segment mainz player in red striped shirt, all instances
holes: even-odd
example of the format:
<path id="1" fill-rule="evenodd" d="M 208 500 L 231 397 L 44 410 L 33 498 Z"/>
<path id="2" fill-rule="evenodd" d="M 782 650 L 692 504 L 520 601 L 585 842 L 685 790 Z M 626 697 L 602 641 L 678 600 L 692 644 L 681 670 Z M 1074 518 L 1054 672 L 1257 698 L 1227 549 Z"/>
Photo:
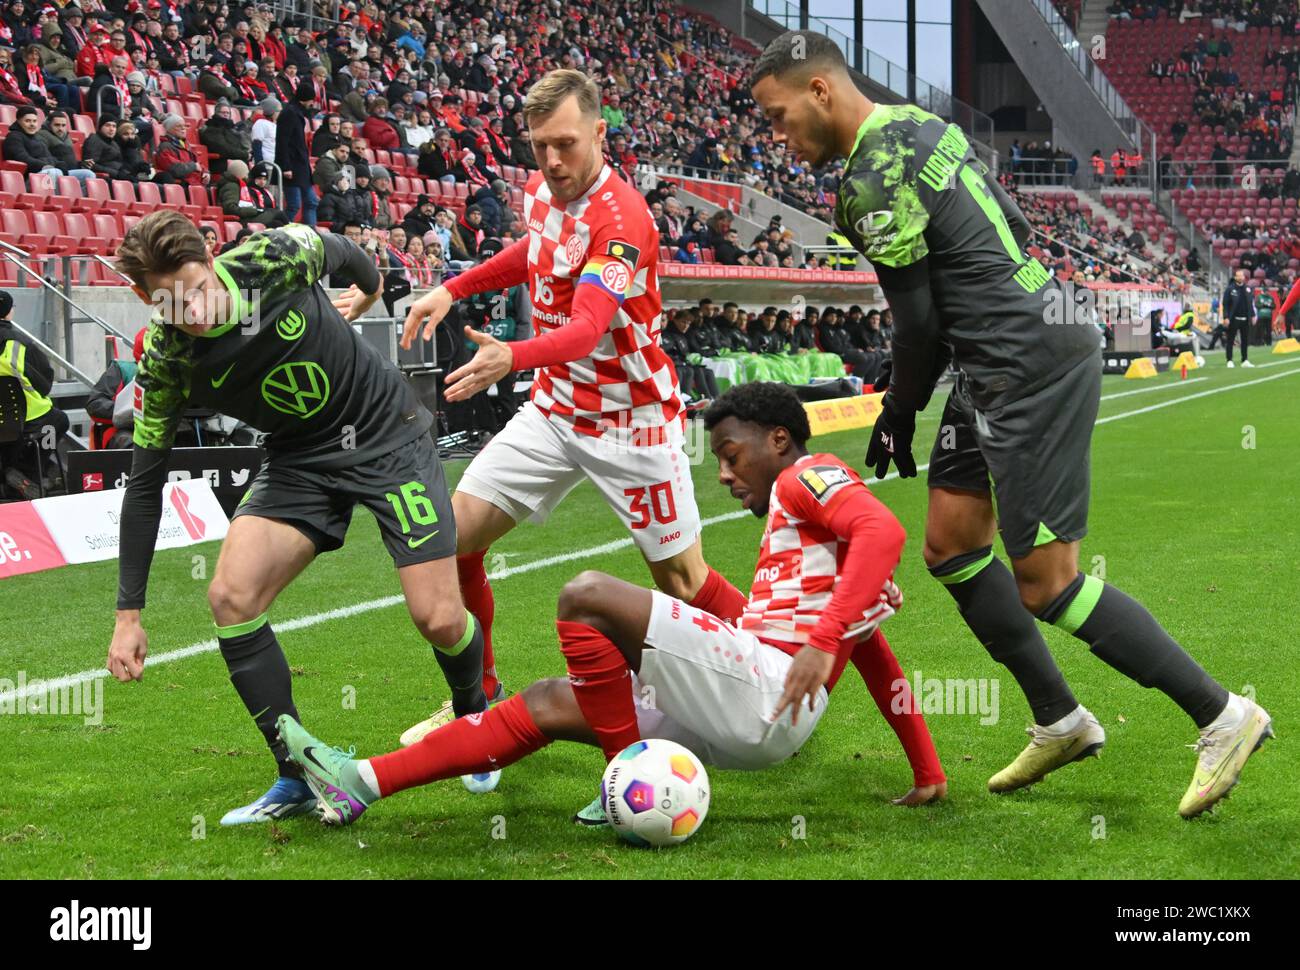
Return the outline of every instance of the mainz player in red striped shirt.
<path id="1" fill-rule="evenodd" d="M 580 71 L 562 70 L 549 73 L 528 90 L 525 111 L 530 141 L 541 169 L 530 176 L 522 198 L 527 237 L 415 302 L 406 321 L 402 345 L 408 348 L 422 326 L 426 341 L 457 299 L 521 284 L 528 285 L 533 337 L 508 344 L 466 327 L 466 336 L 479 346 L 472 359 L 446 376 L 446 401 L 461 401 L 493 385 L 513 371 L 534 371 L 530 399 L 474 459 L 459 481 L 452 500 L 458 536 L 458 574 L 463 598 L 484 632 L 484 691 L 493 700 L 505 697 L 495 671 L 492 641 L 495 601 L 484 564 L 490 546 L 524 520 L 540 524 L 583 478 L 590 481 L 627 529 L 659 589 L 707 612 L 721 613 L 743 598 L 728 581 L 706 564 L 702 551 L 701 525 L 685 446 L 685 415 L 675 369 L 660 344 L 662 305 L 658 277 L 658 234 L 644 198 L 604 162 L 601 148 L 606 132 L 596 84 Z M 410 744 L 451 717 L 446 707 L 401 735 Z"/>
<path id="2" fill-rule="evenodd" d="M 835 456 L 807 453 L 809 427 L 803 407 L 788 386 L 751 383 L 731 389 L 705 413 L 722 482 L 747 509 L 768 519 L 749 603 L 735 609 L 740 625 L 661 593 L 591 570 L 566 584 L 559 599 L 557 630 L 569 678 L 540 681 L 481 715 L 457 719 L 404 750 L 362 761 L 324 745 L 288 716 L 279 719 L 281 736 L 320 799 L 326 822 L 350 824 L 376 799 L 432 781 L 504 767 L 559 739 L 600 746 L 607 760 L 641 738 L 668 738 L 688 747 L 704 761 L 724 768 L 763 769 L 787 759 L 805 743 L 826 709 L 830 691 L 850 660 L 863 675 L 878 706 L 902 742 L 914 772 L 914 787 L 895 803 L 915 806 L 946 797 L 945 777 L 925 724 L 879 626 L 902 602 L 892 578 L 906 538 L 900 523 Z M 598 822 L 599 803 L 580 812 L 578 820 Z"/>

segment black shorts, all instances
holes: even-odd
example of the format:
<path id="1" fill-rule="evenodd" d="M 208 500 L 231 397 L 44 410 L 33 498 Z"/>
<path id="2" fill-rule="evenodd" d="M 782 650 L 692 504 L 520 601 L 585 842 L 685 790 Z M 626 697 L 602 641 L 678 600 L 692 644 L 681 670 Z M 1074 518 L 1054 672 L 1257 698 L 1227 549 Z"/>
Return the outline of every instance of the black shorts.
<path id="1" fill-rule="evenodd" d="M 440 460 L 429 434 L 424 435 L 371 462 L 343 469 L 312 470 L 281 466 L 268 458 L 233 515 L 250 515 L 281 520 L 291 524 L 314 542 L 318 554 L 342 547 L 354 508 L 359 503 L 370 509 L 378 523 L 383 540 L 397 568 L 453 556 L 456 550 L 455 522 Z"/>
<path id="2" fill-rule="evenodd" d="M 1044 389 L 1001 407 L 981 413 L 972 404 L 964 375 L 960 374 L 945 408 L 928 469 L 928 486 L 993 493 L 1004 547 L 1012 558 L 1024 557 L 1034 548 L 1051 540 L 1078 541 L 1086 535 L 1090 485 L 1090 441 L 1099 406 L 1101 379 L 1101 353 L 1087 358 Z"/>

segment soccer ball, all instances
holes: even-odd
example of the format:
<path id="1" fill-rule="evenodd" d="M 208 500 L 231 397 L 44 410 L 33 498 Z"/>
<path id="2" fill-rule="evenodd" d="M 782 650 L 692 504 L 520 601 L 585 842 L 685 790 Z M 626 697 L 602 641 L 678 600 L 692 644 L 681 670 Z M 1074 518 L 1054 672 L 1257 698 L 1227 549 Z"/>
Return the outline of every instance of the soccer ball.
<path id="1" fill-rule="evenodd" d="M 600 802 L 611 825 L 620 836 L 636 845 L 659 847 L 682 843 L 699 828 L 707 813 L 710 802 L 710 788 L 707 773 L 698 758 L 686 748 L 674 742 L 661 739 L 647 739 L 631 744 L 608 764 L 601 783 Z"/>

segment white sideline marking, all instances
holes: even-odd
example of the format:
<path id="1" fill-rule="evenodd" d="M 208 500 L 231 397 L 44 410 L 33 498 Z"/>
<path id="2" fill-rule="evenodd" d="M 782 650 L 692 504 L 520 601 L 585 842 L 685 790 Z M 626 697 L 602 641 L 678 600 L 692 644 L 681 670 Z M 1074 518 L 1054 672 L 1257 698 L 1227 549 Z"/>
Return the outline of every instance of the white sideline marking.
<path id="1" fill-rule="evenodd" d="M 1183 396 L 1153 405 L 1099 419 L 1095 425 L 1100 425 L 1125 418 L 1147 413 L 1188 401 L 1259 384 L 1300 374 L 1300 367 L 1296 369 L 1264 377 Z"/>
<path id="2" fill-rule="evenodd" d="M 600 545 L 542 558 L 491 573 L 488 578 L 498 580 L 571 561 L 589 558 L 617 551 L 634 545 L 631 537 L 624 537 Z M 276 630 L 286 632 L 311 627 L 331 620 L 345 618 L 403 603 L 404 597 L 395 595 L 275 623 Z M 1300 374 L 1299 367 L 1294 370 L 1183 396 L 1154 405 L 1102 418 L 1095 422 L 1097 426 L 1183 403 L 1188 401 Z M 7 703 L 51 690 L 56 690 L 108 676 L 107 669 L 100 668 L 42 681 L 31 681 L 20 691 L 16 690 L 0 693 L 0 703 Z M 214 639 L 195 643 L 185 647 L 148 657 L 144 666 L 150 667 L 217 650 L 217 643 Z M 703 519 L 701 527 L 739 519 L 752 514 L 742 509 Z M 897 471 L 891 471 L 883 479 L 865 478 L 868 484 L 874 486 L 897 478 Z M 1258 366 L 1267 367 L 1300 361 L 1283 361 Z M 928 464 L 917 465 L 918 473 L 928 470 Z"/>
<path id="3" fill-rule="evenodd" d="M 1167 383 L 1156 386 L 1142 387 L 1135 390 L 1130 390 L 1102 396 L 1099 401 L 1106 401 L 1138 394 L 1185 387 L 1191 384 L 1207 380 L 1204 376 L 1174 383 Z"/>

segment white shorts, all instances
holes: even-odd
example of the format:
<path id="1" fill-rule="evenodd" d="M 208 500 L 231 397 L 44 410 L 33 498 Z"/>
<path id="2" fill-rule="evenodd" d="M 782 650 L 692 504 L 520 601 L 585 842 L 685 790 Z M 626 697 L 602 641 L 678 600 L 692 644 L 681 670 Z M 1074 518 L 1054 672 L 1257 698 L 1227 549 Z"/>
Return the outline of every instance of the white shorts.
<path id="1" fill-rule="evenodd" d="M 608 439 L 581 434 L 545 417 L 536 406 L 528 402 L 470 463 L 456 489 L 485 500 L 510 515 L 517 523 L 526 520 L 541 524 L 572 489 L 587 477 L 624 524 L 647 561 L 656 562 L 671 558 L 691 547 L 700 535 L 701 525 L 682 434 L 666 443 L 652 446 L 625 446 Z"/>
<path id="2" fill-rule="evenodd" d="M 632 682 L 641 736 L 670 739 L 687 747 L 703 761 L 719 767 L 750 770 L 761 769 L 789 758 L 808 740 L 827 707 L 828 693 L 821 687 L 811 714 L 804 705 L 794 725 L 788 708 L 774 724 L 769 719 L 779 700 L 793 657 L 741 630 L 655 589 L 650 620 L 640 671 Z"/>

